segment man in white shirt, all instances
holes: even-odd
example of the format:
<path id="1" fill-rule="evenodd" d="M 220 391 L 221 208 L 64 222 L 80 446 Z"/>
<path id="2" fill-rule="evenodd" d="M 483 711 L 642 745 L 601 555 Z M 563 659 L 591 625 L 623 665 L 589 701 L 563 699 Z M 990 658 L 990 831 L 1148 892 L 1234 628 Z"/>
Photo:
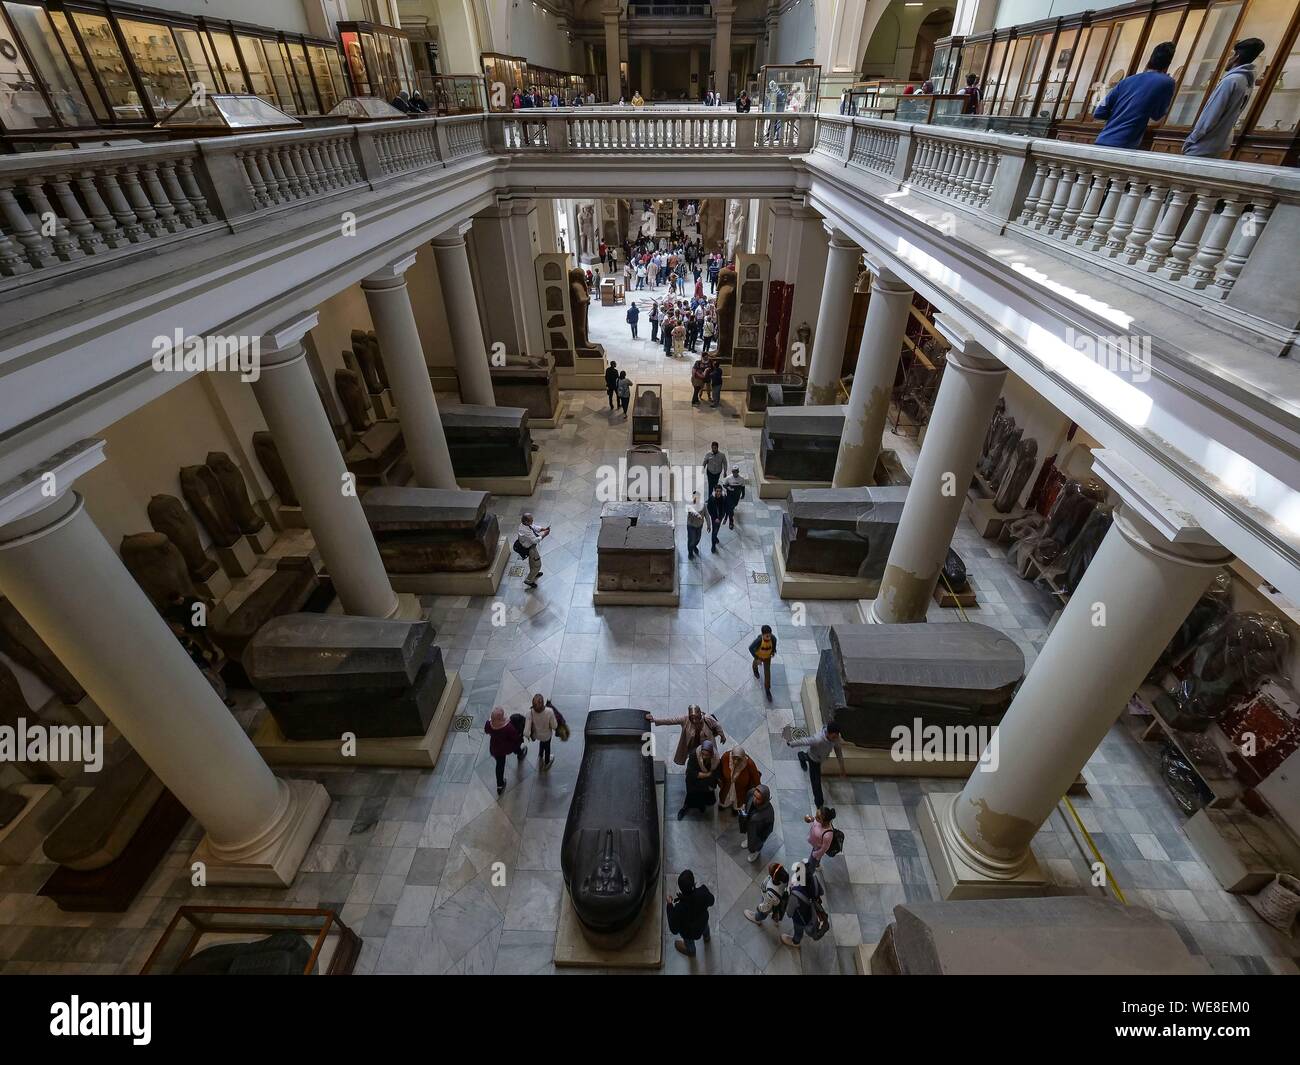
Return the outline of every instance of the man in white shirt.
<path id="1" fill-rule="evenodd" d="M 735 512 L 738 505 L 745 493 L 745 482 L 740 474 L 739 467 L 733 465 L 730 474 L 721 481 L 727 503 L 727 517 L 729 528 L 735 530 Z"/>
<path id="2" fill-rule="evenodd" d="M 529 572 L 524 582 L 526 587 L 536 588 L 538 578 L 542 577 L 541 561 L 538 545 L 551 532 L 550 527 L 537 528 L 534 524 L 533 514 L 523 513 L 515 542 L 526 551 L 529 564 Z"/>

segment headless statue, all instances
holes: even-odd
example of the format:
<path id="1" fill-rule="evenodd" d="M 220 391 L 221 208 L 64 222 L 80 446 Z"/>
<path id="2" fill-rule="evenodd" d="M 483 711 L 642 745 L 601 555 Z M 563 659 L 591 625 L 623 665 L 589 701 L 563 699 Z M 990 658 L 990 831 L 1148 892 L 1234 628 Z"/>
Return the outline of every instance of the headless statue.
<path id="1" fill-rule="evenodd" d="M 252 439 L 253 449 L 266 476 L 277 495 L 282 506 L 299 507 L 299 501 L 282 460 L 272 434 L 267 430 L 254 432 Z"/>
<path id="2" fill-rule="evenodd" d="M 195 465 L 181 468 L 180 483 L 185 499 L 215 545 L 222 548 L 229 548 L 239 540 L 241 533 L 228 507 L 220 485 L 212 471 L 207 466 Z"/>
<path id="3" fill-rule="evenodd" d="M 217 570 L 217 563 L 209 557 L 203 549 L 193 519 L 179 499 L 170 495 L 160 494 L 152 497 L 147 507 L 148 519 L 154 531 L 165 535 L 179 551 L 183 558 L 191 578 L 196 581 L 206 581 Z"/>
<path id="4" fill-rule="evenodd" d="M 371 421 L 368 398 L 359 375 L 348 369 L 337 369 L 335 373 L 335 384 L 338 395 L 352 429 L 357 433 L 363 433 L 371 426 Z"/>
<path id="5" fill-rule="evenodd" d="M 1022 439 L 1016 450 L 1014 462 L 1000 483 L 994 502 L 994 509 L 1000 513 L 1008 513 L 1018 506 L 1020 498 L 1037 461 L 1037 442 L 1032 438 Z"/>
<path id="6" fill-rule="evenodd" d="M 180 551 L 163 533 L 151 532 L 127 535 L 121 542 L 120 553 L 123 563 L 156 607 L 161 609 L 173 601 L 177 596 L 190 597 L 196 594 Z"/>
<path id="7" fill-rule="evenodd" d="M 210 452 L 206 458 L 206 465 L 212 473 L 220 486 L 224 500 L 240 531 L 246 534 L 257 533 L 264 527 L 265 521 L 256 511 L 249 499 L 243 475 L 228 454 L 221 452 Z"/>

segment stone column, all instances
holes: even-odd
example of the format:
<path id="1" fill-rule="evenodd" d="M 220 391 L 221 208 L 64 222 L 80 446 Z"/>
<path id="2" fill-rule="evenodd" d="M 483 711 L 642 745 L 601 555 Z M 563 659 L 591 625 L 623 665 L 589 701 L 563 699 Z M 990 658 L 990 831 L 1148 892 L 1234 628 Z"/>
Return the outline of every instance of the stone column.
<path id="1" fill-rule="evenodd" d="M 501 342 L 511 354 L 544 355 L 546 350 L 535 270 L 536 256 L 543 250 L 539 217 L 542 212 L 535 200 L 501 196 L 495 205 L 476 214 L 470 226 L 461 227 L 460 233 L 468 233 L 473 246 L 478 291 L 486 296 L 480 303 L 483 327 L 478 331 L 490 347 Z M 576 262 L 579 239 L 576 227 L 570 233 Z M 599 242 L 599 204 L 597 200 L 597 242 Z M 510 298 L 500 299 L 500 292 L 507 292 Z"/>
<path id="2" fill-rule="evenodd" d="M 468 404 L 495 405 L 486 347 L 478 316 L 474 290 L 464 236 L 470 223 L 465 223 L 435 238 L 432 243 L 438 271 L 439 281 L 448 320 L 462 401 Z"/>
<path id="3" fill-rule="evenodd" d="M 869 620 L 882 623 L 923 622 L 958 521 L 988 424 L 1005 380 L 1006 368 L 960 329 L 941 316 L 935 324 L 952 345 L 895 538 Z"/>
<path id="4" fill-rule="evenodd" d="M 842 367 L 854 286 L 858 275 L 858 266 L 862 252 L 854 243 L 838 231 L 828 230 L 830 234 L 829 249 L 820 303 L 808 369 L 808 384 L 805 402 L 809 405 L 831 404 L 835 402 L 837 392 L 836 387 Z"/>
<path id="5" fill-rule="evenodd" d="M 608 0 L 601 10 L 604 22 L 608 102 L 616 105 L 622 95 L 620 72 L 621 53 L 620 32 L 621 7 L 617 0 Z"/>
<path id="6" fill-rule="evenodd" d="M 1031 840 L 1059 802 L 1214 575 L 1231 557 L 1177 504 L 1114 452 L 1097 451 L 1094 469 L 1120 496 L 1115 520 L 999 726 L 983 765 L 972 773 L 960 795 L 929 795 L 919 812 L 922 831 L 944 898 L 973 898 L 1032 894 L 1045 882 L 1030 849 Z"/>
<path id="7" fill-rule="evenodd" d="M 647 45 L 643 45 L 640 50 L 640 90 L 643 96 L 648 102 L 652 97 L 653 60 L 651 48 Z"/>
<path id="8" fill-rule="evenodd" d="M 395 397 L 405 445 L 414 470 L 416 483 L 421 487 L 453 489 L 457 487 L 450 456 L 405 280 L 405 273 L 416 261 L 412 255 L 387 267 L 361 282 Z"/>
<path id="9" fill-rule="evenodd" d="M 86 439 L 0 487 L 0 589 L 182 805 L 198 820 L 207 833 L 192 858 L 205 863 L 207 883 L 289 886 L 330 804 L 319 782 L 282 780 L 273 775 L 243 730 L 191 660 L 89 516 L 72 483 L 103 460 L 104 441 Z M 319 410 L 313 390 L 303 393 Z"/>
<path id="10" fill-rule="evenodd" d="M 910 288 L 868 255 L 866 262 L 872 277 L 871 292 L 833 478 L 833 487 L 854 487 L 873 484 L 875 471 L 913 294 Z"/>
<path id="11" fill-rule="evenodd" d="M 252 386 L 291 481 L 299 497 L 305 517 L 343 607 L 347 614 L 383 618 L 396 616 L 399 605 L 324 410 L 317 397 L 301 338 L 319 321 L 314 312 L 261 338 L 261 374 Z"/>
<path id="12" fill-rule="evenodd" d="M 735 4 L 726 0 L 719 0 L 714 4 L 715 22 L 715 89 L 722 94 L 725 101 L 733 98 L 729 90 L 729 83 L 731 52 L 731 38 L 732 22 L 735 11 Z"/>

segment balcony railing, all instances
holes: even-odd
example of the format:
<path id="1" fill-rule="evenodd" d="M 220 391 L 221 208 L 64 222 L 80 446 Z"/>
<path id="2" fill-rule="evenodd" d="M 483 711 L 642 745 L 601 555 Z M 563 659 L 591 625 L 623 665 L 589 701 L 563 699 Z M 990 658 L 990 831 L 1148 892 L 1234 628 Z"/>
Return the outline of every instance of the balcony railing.
<path id="1" fill-rule="evenodd" d="M 1101 149 L 1093 146 L 870 119 L 797 113 L 767 114 L 704 109 L 583 109 L 431 118 L 88 150 L 46 152 L 0 159 L 0 291 L 145 253 L 196 235 L 245 228 L 260 218 L 488 158 L 609 157 L 639 153 L 819 158 L 879 178 L 882 188 L 904 189 L 966 212 L 981 223 L 1123 276 L 1153 296 L 1187 301 L 1235 326 L 1244 311 L 1286 352 L 1300 323 L 1300 286 L 1294 285 L 1294 244 L 1300 236 L 1300 172 L 1284 168 Z"/>

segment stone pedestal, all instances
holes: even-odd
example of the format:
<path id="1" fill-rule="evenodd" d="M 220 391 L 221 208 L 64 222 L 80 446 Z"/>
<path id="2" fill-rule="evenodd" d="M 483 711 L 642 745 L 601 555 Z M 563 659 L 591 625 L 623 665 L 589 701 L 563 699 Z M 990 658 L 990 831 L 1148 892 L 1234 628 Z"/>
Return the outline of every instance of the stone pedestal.
<path id="1" fill-rule="evenodd" d="M 239 578 L 248 576 L 256 566 L 257 556 L 247 537 L 237 540 L 229 547 L 214 546 L 212 550 L 219 562 L 222 570 L 229 578 Z"/>

